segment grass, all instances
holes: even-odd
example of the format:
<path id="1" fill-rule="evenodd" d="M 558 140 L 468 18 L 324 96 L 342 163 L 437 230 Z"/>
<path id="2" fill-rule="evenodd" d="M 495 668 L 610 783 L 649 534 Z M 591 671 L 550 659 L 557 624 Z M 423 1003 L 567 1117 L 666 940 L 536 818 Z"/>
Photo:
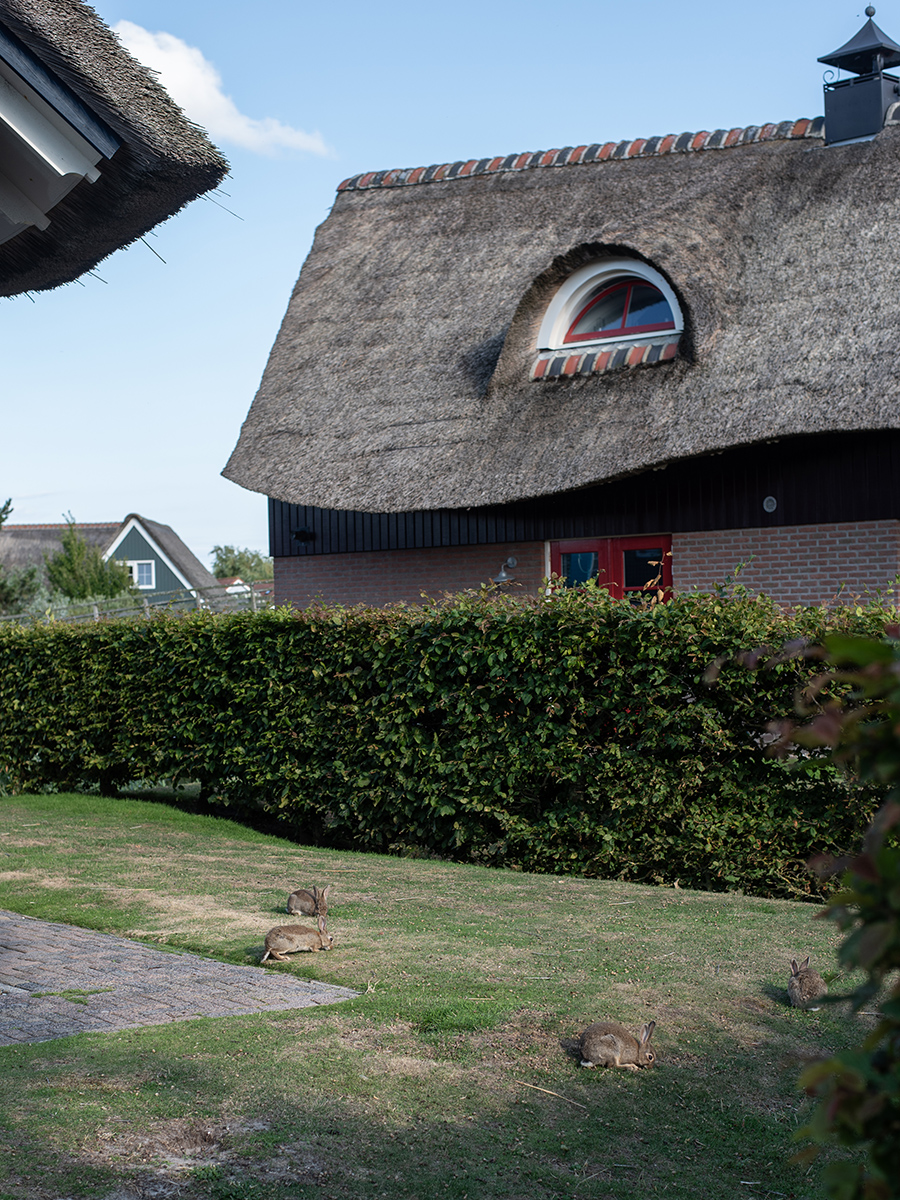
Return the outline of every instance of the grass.
<path id="1" fill-rule="evenodd" d="M 276 1014 L 199 1020 L 0 1049 L 0 1200 L 58 1200 L 62 1197 L 297 1200 L 506 1198 L 510 1200 L 783 1197 L 812 1200 L 823 1195 L 817 1170 L 789 1165 L 793 1134 L 809 1111 L 794 1082 L 804 1062 L 857 1041 L 867 1018 L 852 1018 L 839 1006 L 807 1014 L 787 1007 L 789 958 L 807 955 L 826 977 L 832 976 L 837 934 L 805 904 L 313 849 L 156 802 L 61 796 L 0 798 L 0 907 L 244 963 L 257 963 L 267 929 L 285 920 L 286 895 L 297 886 L 332 884 L 328 917 L 336 948 L 266 968 L 350 986 L 362 994 L 348 1004 Z M 573 1052 L 573 1037 L 592 1020 L 616 1018 L 635 1030 L 654 1017 L 659 1068 L 638 1073 L 581 1069 Z"/>

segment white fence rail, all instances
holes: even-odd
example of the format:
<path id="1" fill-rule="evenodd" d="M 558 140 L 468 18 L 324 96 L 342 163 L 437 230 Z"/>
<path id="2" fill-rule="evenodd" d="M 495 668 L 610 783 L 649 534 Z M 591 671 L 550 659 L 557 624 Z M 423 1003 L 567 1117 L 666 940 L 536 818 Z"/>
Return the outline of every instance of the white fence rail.
<path id="1" fill-rule="evenodd" d="M 48 605 L 45 610 L 9 615 L 0 615 L 0 622 L 7 622 L 31 624 L 53 621 L 75 623 L 105 619 L 148 619 L 161 612 L 183 614 L 199 610 L 221 613 L 261 610 L 274 607 L 274 588 L 271 580 L 256 583 L 193 589 L 181 589 L 142 596 L 135 591 L 129 594 L 123 603 L 122 596 L 106 601 L 101 600 L 84 602 L 70 601 Z"/>

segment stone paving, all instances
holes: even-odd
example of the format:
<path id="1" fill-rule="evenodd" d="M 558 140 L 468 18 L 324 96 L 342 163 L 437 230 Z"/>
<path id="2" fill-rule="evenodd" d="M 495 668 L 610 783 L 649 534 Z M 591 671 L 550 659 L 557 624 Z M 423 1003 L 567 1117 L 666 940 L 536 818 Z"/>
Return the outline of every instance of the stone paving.
<path id="1" fill-rule="evenodd" d="M 0 910 L 0 1045 L 40 1042 L 88 1031 L 110 1031 L 202 1017 L 250 1014 L 337 1003 L 359 994 L 346 988 L 300 978 L 261 967 L 230 965 L 195 955 L 157 950 L 139 942 L 56 923 L 46 922 Z"/>

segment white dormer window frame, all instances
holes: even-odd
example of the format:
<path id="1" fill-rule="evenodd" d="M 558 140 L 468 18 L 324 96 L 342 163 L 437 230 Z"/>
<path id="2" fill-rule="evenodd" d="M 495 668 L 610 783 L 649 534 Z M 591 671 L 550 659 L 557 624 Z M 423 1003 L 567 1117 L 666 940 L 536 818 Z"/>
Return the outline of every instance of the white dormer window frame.
<path id="1" fill-rule="evenodd" d="M 659 272 L 640 260 L 628 258 L 608 258 L 589 263 L 572 274 L 562 283 L 550 303 L 540 327 L 536 349 L 540 352 L 577 348 L 565 341 L 576 318 L 596 295 L 620 281 L 635 280 L 646 282 L 659 291 L 668 304 L 672 314 L 674 325 L 665 331 L 665 336 L 677 338 L 684 329 L 684 317 L 673 289 Z M 579 352 L 614 341 L 617 345 L 641 342 L 660 335 L 644 331 L 632 332 L 618 329 L 612 336 L 606 333 L 594 339 L 579 338 L 577 347 Z"/>

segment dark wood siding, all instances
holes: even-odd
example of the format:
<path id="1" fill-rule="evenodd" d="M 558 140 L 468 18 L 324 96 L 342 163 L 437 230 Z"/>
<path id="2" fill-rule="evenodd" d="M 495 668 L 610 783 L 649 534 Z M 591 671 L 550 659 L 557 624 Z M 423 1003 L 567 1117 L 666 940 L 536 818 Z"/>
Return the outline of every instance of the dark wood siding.
<path id="1" fill-rule="evenodd" d="M 377 514 L 297 506 L 270 499 L 270 553 L 276 557 L 588 537 L 745 528 L 900 518 L 900 431 L 888 431 L 790 438 L 689 460 L 612 483 L 538 499 L 482 508 Z M 774 512 L 765 512 L 762 501 L 770 495 L 778 502 Z M 311 541 L 298 540 L 297 533 L 305 529 L 313 534 Z"/>
<path id="2" fill-rule="evenodd" d="M 117 561 L 155 561 L 155 585 L 153 589 L 141 589 L 141 594 L 151 596 L 157 593 L 174 591 L 183 589 L 185 585 L 181 578 L 175 575 L 161 558 L 158 552 L 151 547 L 139 529 L 135 527 L 130 530 L 116 549 L 114 556 Z"/>

